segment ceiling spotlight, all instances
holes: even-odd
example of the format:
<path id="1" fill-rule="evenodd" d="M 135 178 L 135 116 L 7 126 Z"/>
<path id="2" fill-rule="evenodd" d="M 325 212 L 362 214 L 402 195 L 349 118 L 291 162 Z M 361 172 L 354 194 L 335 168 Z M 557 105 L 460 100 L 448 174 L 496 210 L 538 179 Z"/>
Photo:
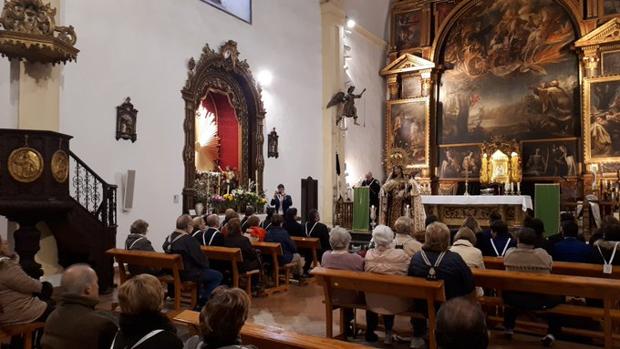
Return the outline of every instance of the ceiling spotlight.
<path id="1" fill-rule="evenodd" d="M 266 87 L 270 85 L 273 79 L 272 73 L 268 70 L 261 70 L 257 75 L 257 80 L 260 85 L 264 87 Z"/>
<path id="2" fill-rule="evenodd" d="M 356 24 L 355 20 L 349 18 L 348 20 L 347 18 L 346 24 L 347 28 L 352 29 L 354 28 Z"/>

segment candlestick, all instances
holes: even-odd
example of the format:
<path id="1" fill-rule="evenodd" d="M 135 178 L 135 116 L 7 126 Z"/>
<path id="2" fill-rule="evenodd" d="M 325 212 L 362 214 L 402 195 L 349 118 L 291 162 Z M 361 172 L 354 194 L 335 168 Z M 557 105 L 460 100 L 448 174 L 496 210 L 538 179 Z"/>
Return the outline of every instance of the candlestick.
<path id="1" fill-rule="evenodd" d="M 514 191 L 514 183 L 512 182 L 510 182 L 510 192 L 513 193 Z"/>
<path id="2" fill-rule="evenodd" d="M 520 195 L 521 194 L 520 187 L 520 182 L 517 182 L 517 195 Z"/>
<path id="3" fill-rule="evenodd" d="M 258 181 L 258 170 L 255 170 L 255 184 L 256 182 L 255 186 L 256 194 L 259 194 Z"/>

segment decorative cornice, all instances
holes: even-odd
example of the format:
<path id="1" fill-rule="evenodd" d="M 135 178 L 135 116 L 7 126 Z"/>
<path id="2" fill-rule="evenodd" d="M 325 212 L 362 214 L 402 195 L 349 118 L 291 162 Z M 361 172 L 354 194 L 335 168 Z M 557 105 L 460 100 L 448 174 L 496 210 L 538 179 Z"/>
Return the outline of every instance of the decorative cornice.
<path id="1" fill-rule="evenodd" d="M 73 26 L 56 26 L 55 21 L 56 9 L 49 4 L 45 4 L 40 0 L 6 0 L 0 18 L 0 26 L 4 29 L 0 29 L 0 55 L 10 58 L 23 59 L 34 62 L 49 63 L 56 63 L 76 60 L 79 50 L 74 47 L 77 39 Z"/>
<path id="2" fill-rule="evenodd" d="M 380 74 L 383 76 L 401 73 L 417 71 L 430 70 L 435 68 L 435 64 L 432 62 L 412 54 L 405 53 L 389 64 L 381 70 Z"/>
<path id="3" fill-rule="evenodd" d="M 581 38 L 575 42 L 575 47 L 582 47 L 598 45 L 603 44 L 608 44 L 620 41 L 620 18 L 613 18 L 607 22 Z"/>

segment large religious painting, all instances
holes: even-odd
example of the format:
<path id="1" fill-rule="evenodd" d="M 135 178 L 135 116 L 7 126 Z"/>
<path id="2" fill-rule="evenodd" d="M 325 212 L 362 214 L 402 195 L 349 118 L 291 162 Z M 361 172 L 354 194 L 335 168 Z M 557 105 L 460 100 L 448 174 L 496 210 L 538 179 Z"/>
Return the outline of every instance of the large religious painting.
<path id="1" fill-rule="evenodd" d="M 522 165 L 522 170 L 523 176 L 527 178 L 542 177 L 574 177 L 578 175 L 578 138 L 565 138 L 567 139 L 525 141 L 521 143 Z"/>
<path id="2" fill-rule="evenodd" d="M 457 19 L 444 41 L 441 60 L 446 68 L 440 79 L 439 103 L 439 124 L 438 138 L 442 144 L 477 143 L 487 140 L 496 135 L 518 139 L 542 139 L 571 137 L 579 135 L 578 84 L 578 56 L 569 49 L 575 39 L 574 28 L 565 10 L 555 0 L 480 0 L 473 5 Z"/>
<path id="3" fill-rule="evenodd" d="M 404 156 L 403 163 L 406 168 L 419 168 L 428 167 L 429 161 L 429 103 L 427 98 L 418 98 L 405 100 L 391 101 L 388 102 L 388 113 L 387 138 L 389 154 L 400 153 Z"/>
<path id="4" fill-rule="evenodd" d="M 585 101 L 584 110 L 585 117 L 584 124 L 586 162 L 603 162 L 620 161 L 620 76 L 611 76 L 584 80 L 584 97 Z"/>
<path id="5" fill-rule="evenodd" d="M 479 144 L 470 144 L 472 145 L 450 146 L 441 146 L 439 149 L 439 165 L 438 171 L 440 179 L 465 179 L 463 178 L 475 179 L 479 178 L 480 174 L 481 160 L 481 148 Z"/>

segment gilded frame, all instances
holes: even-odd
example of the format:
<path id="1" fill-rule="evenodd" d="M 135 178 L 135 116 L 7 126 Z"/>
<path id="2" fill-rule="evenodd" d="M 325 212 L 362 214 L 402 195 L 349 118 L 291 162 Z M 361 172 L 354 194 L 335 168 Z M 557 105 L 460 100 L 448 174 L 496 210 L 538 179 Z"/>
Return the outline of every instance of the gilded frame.
<path id="1" fill-rule="evenodd" d="M 583 142 L 584 162 L 585 164 L 596 163 L 607 163 L 620 162 L 620 156 L 614 156 L 592 157 L 591 122 L 591 90 L 592 84 L 612 82 L 620 82 L 620 75 L 613 75 L 611 76 L 605 76 L 593 78 L 584 78 L 583 81 L 582 119 L 583 135 Z"/>
<path id="2" fill-rule="evenodd" d="M 392 109 L 394 105 L 407 104 L 417 104 L 424 103 L 424 159 L 423 163 L 402 163 L 403 170 L 407 173 L 410 173 L 412 169 L 420 169 L 429 168 L 430 164 L 430 103 L 431 101 L 429 97 L 421 97 L 419 98 L 412 98 L 386 101 L 386 116 L 385 123 L 386 127 L 385 146 L 385 162 L 384 162 L 386 173 L 390 171 L 388 170 L 394 165 L 390 159 L 392 159 L 392 155 L 396 153 L 396 152 L 393 146 L 394 140 L 394 134 L 389 131 L 393 129 L 392 121 Z"/>

